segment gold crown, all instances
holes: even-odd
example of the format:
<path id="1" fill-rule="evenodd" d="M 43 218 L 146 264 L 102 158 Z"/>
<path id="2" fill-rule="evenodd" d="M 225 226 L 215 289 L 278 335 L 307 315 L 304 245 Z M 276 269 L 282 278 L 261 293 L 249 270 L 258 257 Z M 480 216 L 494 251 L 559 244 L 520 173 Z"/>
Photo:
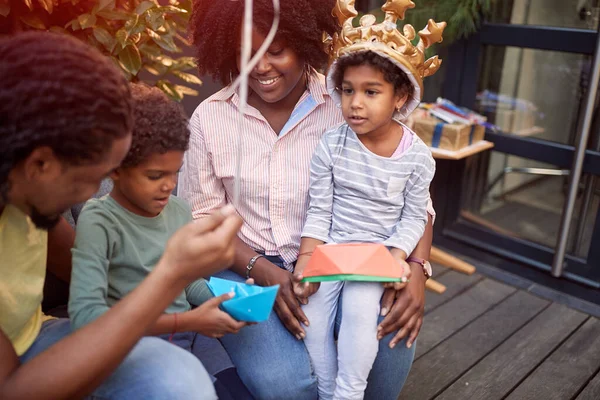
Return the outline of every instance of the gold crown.
<path id="1" fill-rule="evenodd" d="M 385 13 L 385 19 L 382 23 L 376 24 L 376 17 L 368 13 L 361 18 L 359 27 L 354 27 L 352 21 L 358 14 L 355 8 L 355 0 L 338 0 L 332 14 L 338 19 L 342 29 L 340 33 L 336 33 L 333 38 L 327 37 L 323 39 L 330 55 L 330 63 L 339 57 L 349 53 L 371 50 L 371 51 L 382 52 L 403 67 L 404 71 L 413 75 L 419 85 L 421 95 L 423 92 L 422 81 L 425 77 L 433 75 L 440 68 L 442 60 L 437 55 L 425 61 L 425 50 L 435 43 L 442 42 L 442 34 L 447 22 L 436 23 L 432 18 L 428 22 L 427 27 L 417 33 L 421 37 L 416 47 L 411 43 L 416 36 L 415 30 L 411 24 L 405 24 L 401 34 L 397 28 L 398 19 L 403 20 L 407 9 L 414 8 L 415 4 L 410 0 L 387 0 L 382 9 Z"/>

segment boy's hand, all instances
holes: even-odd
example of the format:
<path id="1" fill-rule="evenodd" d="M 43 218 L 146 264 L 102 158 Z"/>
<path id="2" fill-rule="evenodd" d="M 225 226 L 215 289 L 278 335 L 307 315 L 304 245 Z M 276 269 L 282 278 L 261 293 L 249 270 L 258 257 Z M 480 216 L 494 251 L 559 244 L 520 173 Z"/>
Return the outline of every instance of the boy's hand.
<path id="1" fill-rule="evenodd" d="M 398 259 L 399 264 L 403 269 L 403 274 L 402 281 L 396 282 L 388 282 L 384 283 L 384 288 L 388 289 L 389 288 L 396 290 L 400 290 L 407 286 L 409 280 L 411 276 L 411 269 L 409 265 L 406 261 L 402 259 Z"/>
<path id="2" fill-rule="evenodd" d="M 197 332 L 205 336 L 215 338 L 220 338 L 226 334 L 233 333 L 238 333 L 240 329 L 248 325 L 248 323 L 235 320 L 228 314 L 220 309 L 219 307 L 223 302 L 233 298 L 233 293 L 227 293 L 220 296 L 212 298 L 193 310 L 186 313 L 185 331 L 190 331 Z"/>
<path id="3" fill-rule="evenodd" d="M 175 282 L 179 282 L 184 286 L 188 283 L 201 277 L 207 277 L 228 267 L 232 264 L 235 252 L 234 239 L 241 226 L 242 222 L 232 206 L 229 205 L 194 223 L 190 223 L 179 229 L 167 243 L 163 256 L 156 269 L 162 268 Z"/>
<path id="4" fill-rule="evenodd" d="M 295 273 L 293 276 L 292 281 L 294 293 L 300 302 L 300 303 L 304 305 L 308 304 L 308 298 L 318 291 L 321 283 L 315 282 L 302 282 L 303 277 L 301 273 Z"/>

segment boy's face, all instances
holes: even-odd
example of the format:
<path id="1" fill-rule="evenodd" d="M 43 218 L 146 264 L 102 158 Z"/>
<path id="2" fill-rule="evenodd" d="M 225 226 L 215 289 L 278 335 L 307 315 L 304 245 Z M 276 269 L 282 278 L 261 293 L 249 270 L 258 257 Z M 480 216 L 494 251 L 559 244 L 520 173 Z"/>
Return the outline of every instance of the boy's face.
<path id="1" fill-rule="evenodd" d="M 136 214 L 147 217 L 155 217 L 164 209 L 168 202 L 170 196 L 176 185 L 178 173 L 182 165 L 184 152 L 172 150 L 162 154 L 153 154 L 141 163 L 132 167 L 119 168 L 111 175 L 115 186 L 112 195 L 123 207 Z"/>
<path id="2" fill-rule="evenodd" d="M 385 134 L 389 129 L 394 112 L 406 102 L 406 96 L 401 96 L 395 92 L 393 84 L 386 81 L 383 72 L 369 65 L 350 66 L 345 70 L 341 89 L 342 109 L 344 118 L 355 133 L 359 135 L 372 135 Z"/>

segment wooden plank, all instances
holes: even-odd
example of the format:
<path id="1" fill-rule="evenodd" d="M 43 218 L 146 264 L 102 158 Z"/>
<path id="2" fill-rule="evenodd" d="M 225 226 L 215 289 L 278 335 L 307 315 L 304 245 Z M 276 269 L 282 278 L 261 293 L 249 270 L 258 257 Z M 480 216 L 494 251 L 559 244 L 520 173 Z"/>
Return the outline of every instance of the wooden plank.
<path id="1" fill-rule="evenodd" d="M 433 274 L 433 278 L 438 279 L 444 274 L 448 272 L 450 270 L 449 269 L 437 263 L 432 262 L 431 265 Z"/>
<path id="2" fill-rule="evenodd" d="M 525 292 L 519 291 L 480 317 L 456 334 L 415 362 L 400 397 L 403 400 L 410 400 L 417 399 L 421 400 L 430 399 L 437 395 L 473 365 L 521 327 L 547 306 L 548 302 Z"/>
<path id="3" fill-rule="evenodd" d="M 586 315 L 558 304 L 554 303 L 537 316 L 473 367 L 469 371 L 442 393 L 436 400 L 469 399 L 500 399 L 508 393 L 551 353 L 586 319 Z"/>
<path id="4" fill-rule="evenodd" d="M 511 393 L 508 399 L 519 400 L 534 399 L 555 400 L 570 399 L 587 383 L 589 378 L 594 375 L 600 366 L 600 320 L 593 318 L 589 318 L 569 339 L 551 355 L 520 385 Z"/>
<path id="5" fill-rule="evenodd" d="M 434 159 L 460 160 L 490 149 L 494 147 L 494 143 L 483 140 L 478 142 L 459 150 L 455 151 L 449 150 L 430 147 Z"/>
<path id="6" fill-rule="evenodd" d="M 469 288 L 485 278 L 476 273 L 472 275 L 467 275 L 451 270 L 440 277 L 436 277 L 438 282 L 446 286 L 446 290 L 443 294 L 439 294 L 431 292 L 426 292 L 425 312 L 427 313 L 431 311 Z"/>
<path id="7" fill-rule="evenodd" d="M 485 279 L 471 288 L 425 316 L 424 320 L 424 324 L 419 335 L 416 351 L 417 358 L 426 353 L 461 328 L 516 291 L 516 289 L 493 280 Z"/>
<path id="8" fill-rule="evenodd" d="M 576 399 L 577 400 L 596 400 L 600 399 L 600 373 L 597 373 L 595 377 L 588 384 Z"/>

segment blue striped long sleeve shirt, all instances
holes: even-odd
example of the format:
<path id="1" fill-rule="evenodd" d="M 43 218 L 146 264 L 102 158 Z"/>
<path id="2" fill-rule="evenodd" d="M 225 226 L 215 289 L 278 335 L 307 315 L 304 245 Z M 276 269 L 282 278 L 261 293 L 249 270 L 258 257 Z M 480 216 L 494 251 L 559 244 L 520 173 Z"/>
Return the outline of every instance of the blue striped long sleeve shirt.
<path id="1" fill-rule="evenodd" d="M 435 172 L 435 162 L 428 147 L 416 135 L 405 127 L 405 132 L 413 135 L 412 145 L 398 158 L 389 158 L 376 155 L 366 148 L 347 124 L 342 125 L 326 132 L 316 149 L 311 162 L 310 173 L 310 203 L 302 236 L 317 239 L 327 243 L 379 243 L 402 250 L 408 255 L 413 251 L 423 234 L 428 219 L 427 212 L 430 184 Z"/>

